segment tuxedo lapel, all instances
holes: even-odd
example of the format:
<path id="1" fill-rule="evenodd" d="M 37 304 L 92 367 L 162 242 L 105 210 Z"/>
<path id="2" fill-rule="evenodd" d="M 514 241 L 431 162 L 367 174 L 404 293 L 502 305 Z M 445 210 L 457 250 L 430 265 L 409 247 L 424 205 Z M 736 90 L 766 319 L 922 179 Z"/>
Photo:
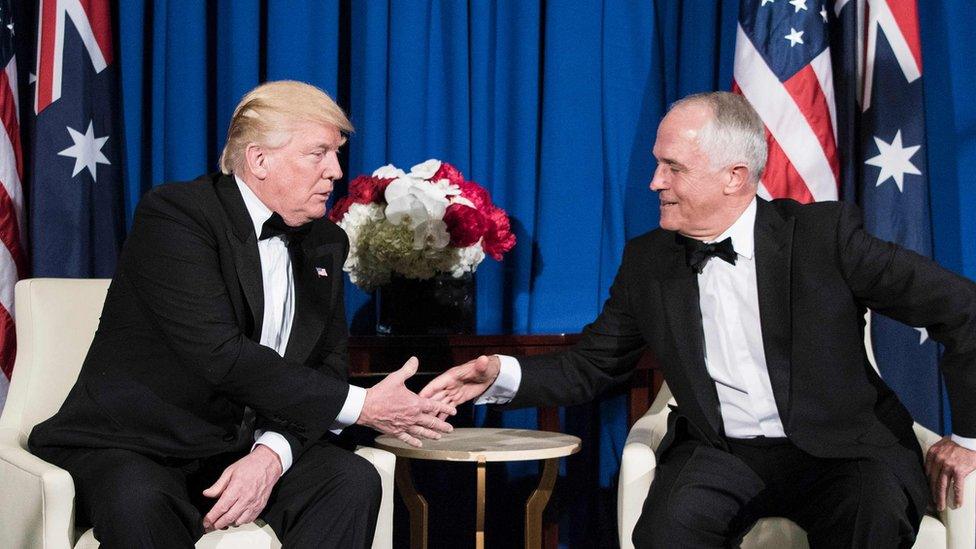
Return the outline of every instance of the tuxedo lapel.
<path id="1" fill-rule="evenodd" d="M 254 232 L 253 224 L 248 213 L 242 197 L 233 176 L 221 175 L 215 185 L 217 195 L 230 220 L 231 226 L 227 231 L 227 235 L 233 255 L 237 273 L 244 296 L 251 313 L 254 332 L 250 337 L 255 341 L 260 341 L 263 319 L 263 286 L 262 271 L 257 244 L 257 237 Z"/>
<path id="2" fill-rule="evenodd" d="M 791 369 L 792 334 L 791 293 L 791 261 L 794 218 L 783 219 L 771 204 L 759 199 L 755 229 L 757 290 L 764 352 L 774 396 L 784 427 L 788 422 Z"/>
<path id="3" fill-rule="evenodd" d="M 664 311 L 668 327 L 684 367 L 682 371 L 697 397 L 701 408 L 715 434 L 722 434 L 722 426 L 719 401 L 715 385 L 707 370 L 705 362 L 704 336 L 700 308 L 697 275 L 686 263 L 684 248 L 675 243 L 670 252 L 671 265 L 667 275 L 662 281 Z"/>
<path id="4" fill-rule="evenodd" d="M 323 331 L 325 319 L 329 317 L 332 291 L 332 284 L 342 284 L 341 271 L 336 271 L 336 258 L 341 249 L 339 244 L 317 245 L 310 235 L 291 254 L 293 274 L 295 283 L 295 305 L 296 309 L 291 331 L 285 353 L 285 357 L 298 362 L 304 362 L 313 350 Z"/>

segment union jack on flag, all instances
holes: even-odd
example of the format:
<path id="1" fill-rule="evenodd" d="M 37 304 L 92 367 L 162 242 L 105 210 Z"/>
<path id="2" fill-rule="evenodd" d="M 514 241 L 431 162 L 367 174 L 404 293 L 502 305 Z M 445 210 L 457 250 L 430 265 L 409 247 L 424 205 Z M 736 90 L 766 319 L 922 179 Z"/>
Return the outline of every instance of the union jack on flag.
<path id="1" fill-rule="evenodd" d="M 741 0 L 736 41 L 733 90 L 742 93 L 756 109 L 766 125 L 770 156 L 759 194 L 767 198 L 792 198 L 802 202 L 844 199 L 858 202 L 864 213 L 866 229 L 872 234 L 931 257 L 932 245 L 925 157 L 925 131 L 920 33 L 916 0 Z M 937 431 L 948 429 L 944 419 L 943 390 L 937 364 L 939 348 L 922 329 L 909 327 L 874 313 L 870 314 L 873 353 L 882 377 L 896 392 L 917 421 Z"/>
<path id="2" fill-rule="evenodd" d="M 109 0 L 39 0 L 37 23 L 36 80 L 34 94 L 34 122 L 30 212 L 33 276 L 66 277 L 112 277 L 123 234 L 124 206 L 122 191 L 122 145 L 119 118 L 118 68 L 113 51 Z"/>

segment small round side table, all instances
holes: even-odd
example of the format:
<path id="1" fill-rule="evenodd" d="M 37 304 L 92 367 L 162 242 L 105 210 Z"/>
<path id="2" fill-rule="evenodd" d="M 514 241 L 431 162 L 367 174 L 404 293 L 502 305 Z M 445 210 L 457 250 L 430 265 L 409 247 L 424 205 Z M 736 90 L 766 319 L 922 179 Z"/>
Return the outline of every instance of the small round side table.
<path id="1" fill-rule="evenodd" d="M 485 428 L 459 428 L 437 440 L 425 440 L 422 448 L 416 448 L 386 434 L 376 438 L 376 446 L 397 455 L 395 474 L 396 483 L 410 515 L 412 549 L 426 549 L 428 524 L 427 502 L 414 488 L 408 463 L 411 459 L 473 462 L 477 464 L 476 530 L 475 548 L 484 549 L 485 483 L 486 463 L 534 460 L 545 460 L 539 485 L 527 499 L 525 515 L 525 547 L 530 548 L 541 548 L 542 513 L 550 497 L 558 472 L 558 458 L 576 453 L 580 448 L 580 439 L 574 436 L 551 432 L 521 429 Z"/>

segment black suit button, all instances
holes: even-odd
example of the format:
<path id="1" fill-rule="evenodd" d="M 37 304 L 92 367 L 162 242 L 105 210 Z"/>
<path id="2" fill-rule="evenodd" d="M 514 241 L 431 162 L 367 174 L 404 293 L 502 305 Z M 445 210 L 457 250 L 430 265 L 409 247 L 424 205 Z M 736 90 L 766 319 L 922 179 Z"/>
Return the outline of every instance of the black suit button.
<path id="1" fill-rule="evenodd" d="M 231 433 L 227 433 L 222 437 L 225 442 L 231 442 L 235 440 L 236 439 L 236 435 Z"/>

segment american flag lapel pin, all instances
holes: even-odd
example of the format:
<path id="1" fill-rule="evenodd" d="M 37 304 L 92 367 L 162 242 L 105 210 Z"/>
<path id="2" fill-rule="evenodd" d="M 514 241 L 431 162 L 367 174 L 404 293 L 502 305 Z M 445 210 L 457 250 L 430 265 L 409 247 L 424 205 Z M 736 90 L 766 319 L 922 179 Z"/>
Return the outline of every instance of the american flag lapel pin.
<path id="1" fill-rule="evenodd" d="M 315 270 L 319 278 L 320 277 L 328 277 L 328 273 L 326 269 L 323 267 L 316 267 Z"/>

